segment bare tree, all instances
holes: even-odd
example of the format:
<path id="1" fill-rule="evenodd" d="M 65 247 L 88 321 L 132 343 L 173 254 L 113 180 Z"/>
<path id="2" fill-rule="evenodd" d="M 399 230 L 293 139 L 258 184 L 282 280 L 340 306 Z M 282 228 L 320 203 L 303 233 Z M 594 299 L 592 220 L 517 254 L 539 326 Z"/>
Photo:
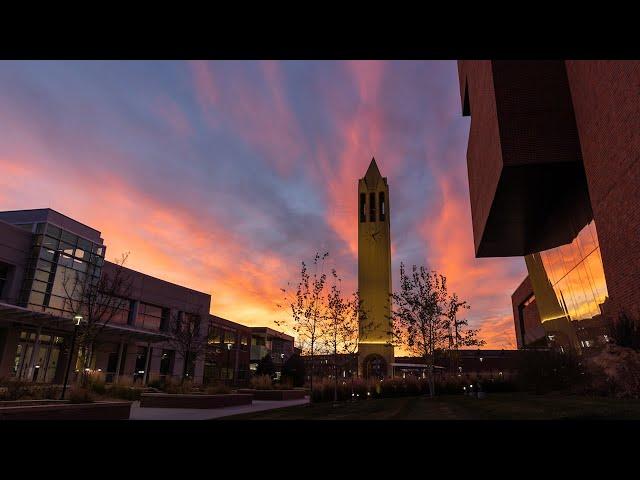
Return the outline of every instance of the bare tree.
<path id="1" fill-rule="evenodd" d="M 291 317 L 284 320 L 275 320 L 276 326 L 289 326 L 296 332 L 299 344 L 310 357 L 310 388 L 313 389 L 313 377 L 318 344 L 322 334 L 322 324 L 326 318 L 325 304 L 323 299 L 327 276 L 324 272 L 324 261 L 328 256 L 328 251 L 322 254 L 316 253 L 313 262 L 313 274 L 309 273 L 306 263 L 302 261 L 301 277 L 294 294 L 286 289 L 281 289 L 284 295 L 284 303 L 277 306 L 291 311 Z"/>
<path id="2" fill-rule="evenodd" d="M 435 359 L 437 351 L 448 350 L 455 346 L 481 345 L 484 343 L 476 338 L 477 330 L 465 330 L 466 320 L 457 320 L 458 310 L 470 308 L 466 302 L 461 302 L 455 294 L 449 295 L 445 276 L 422 266 L 418 267 L 414 265 L 410 274 L 406 272 L 404 264 L 401 264 L 400 291 L 392 293 L 394 306 L 392 313 L 394 338 L 396 342 L 404 345 L 412 352 L 424 358 L 429 368 L 429 377 L 430 395 L 433 396 L 435 390 L 434 379 Z"/>
<path id="3" fill-rule="evenodd" d="M 189 376 L 191 368 L 204 354 L 209 337 L 208 333 L 203 332 L 204 324 L 201 322 L 204 317 L 203 312 L 196 313 L 181 312 L 177 311 L 172 313 L 169 320 L 168 331 L 171 335 L 167 343 L 176 353 L 179 358 L 183 360 L 183 366 L 181 376 L 181 384 Z"/>
<path id="4" fill-rule="evenodd" d="M 333 356 L 334 384 L 334 401 L 337 401 L 338 369 L 339 363 L 338 359 L 340 354 L 348 354 L 347 363 L 357 351 L 360 330 L 359 323 L 366 318 L 358 292 L 354 293 L 350 298 L 345 298 L 343 294 L 341 280 L 334 268 L 332 274 L 334 282 L 327 296 L 326 321 L 322 323 L 322 338 L 327 349 Z"/>
<path id="5" fill-rule="evenodd" d="M 113 272 L 98 269 L 94 261 L 86 262 L 84 271 L 73 269 L 67 266 L 61 265 L 57 268 L 63 268 L 62 284 L 65 295 L 65 309 L 74 316 L 83 318 L 77 326 L 77 338 L 78 350 L 83 352 L 83 369 L 82 380 L 86 383 L 85 371 L 89 368 L 96 342 L 104 330 L 128 305 L 132 287 L 132 279 L 125 266 L 128 256 L 127 252 L 113 262 Z M 68 354 L 73 357 L 74 351 Z"/>
<path id="6" fill-rule="evenodd" d="M 458 351 L 460 347 L 477 346 L 483 346 L 486 342 L 478 337 L 479 329 L 468 329 L 468 320 L 458 318 L 458 315 L 461 310 L 470 310 L 470 305 L 465 301 L 460 301 L 456 293 L 453 293 L 449 298 L 446 307 L 446 316 L 448 325 L 449 335 L 448 353 L 449 353 L 451 369 L 455 372 L 459 355 Z"/>

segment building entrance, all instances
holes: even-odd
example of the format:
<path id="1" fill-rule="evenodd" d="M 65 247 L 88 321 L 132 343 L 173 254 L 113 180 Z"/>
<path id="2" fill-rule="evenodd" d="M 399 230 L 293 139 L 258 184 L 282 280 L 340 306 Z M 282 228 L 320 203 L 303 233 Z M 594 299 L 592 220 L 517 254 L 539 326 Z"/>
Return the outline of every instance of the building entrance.
<path id="1" fill-rule="evenodd" d="M 48 383 L 53 381 L 59 363 L 61 348 L 64 340 L 63 337 L 47 334 L 41 334 L 31 331 L 21 331 L 12 370 L 12 375 L 21 380 L 29 382 L 44 382 Z"/>

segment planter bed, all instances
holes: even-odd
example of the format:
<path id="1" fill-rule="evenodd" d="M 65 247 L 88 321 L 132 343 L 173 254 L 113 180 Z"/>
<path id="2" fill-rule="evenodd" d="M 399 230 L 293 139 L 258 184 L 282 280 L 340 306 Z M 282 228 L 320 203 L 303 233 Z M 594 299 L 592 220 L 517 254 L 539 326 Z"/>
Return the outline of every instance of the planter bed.
<path id="1" fill-rule="evenodd" d="M 265 390 L 245 389 L 241 389 L 237 391 L 240 393 L 252 394 L 255 400 L 280 401 L 290 400 L 305 399 L 306 391 L 301 389 L 283 390 Z"/>
<path id="2" fill-rule="evenodd" d="M 172 394 L 146 393 L 141 395 L 140 407 L 147 408 L 194 408 L 205 409 L 220 408 L 229 406 L 248 405 L 252 403 L 252 395 L 246 394 L 217 394 L 213 395 L 201 394 Z"/>
<path id="3" fill-rule="evenodd" d="M 131 402 L 100 402 L 72 404 L 67 401 L 45 400 L 38 401 L 28 400 L 29 401 L 0 402 L 0 420 L 128 420 L 130 414 Z"/>

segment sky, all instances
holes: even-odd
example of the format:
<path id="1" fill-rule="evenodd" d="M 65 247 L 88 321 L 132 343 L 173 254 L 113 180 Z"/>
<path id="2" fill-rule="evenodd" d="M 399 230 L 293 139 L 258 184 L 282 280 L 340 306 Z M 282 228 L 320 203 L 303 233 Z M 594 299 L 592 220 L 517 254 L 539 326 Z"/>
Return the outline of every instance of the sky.
<path id="1" fill-rule="evenodd" d="M 516 348 L 510 296 L 527 273 L 523 258 L 475 259 L 465 160 L 470 118 L 462 117 L 455 61 L 344 61 L 36 62 L 24 62 L 0 62 L 0 210 L 50 207 L 102 232 L 110 261 L 129 251 L 126 266 L 212 295 L 211 313 L 247 325 L 274 326 L 273 321 L 287 315 L 275 305 L 282 301 L 281 289 L 298 280 L 301 260 L 310 261 L 317 251 L 329 251 L 327 268 L 336 267 L 346 289 L 357 289 L 357 183 L 374 157 L 390 188 L 393 284 L 398 285 L 400 263 L 424 265 L 446 275 L 450 289 L 472 305 L 465 317 L 487 343 L 485 348 Z"/>

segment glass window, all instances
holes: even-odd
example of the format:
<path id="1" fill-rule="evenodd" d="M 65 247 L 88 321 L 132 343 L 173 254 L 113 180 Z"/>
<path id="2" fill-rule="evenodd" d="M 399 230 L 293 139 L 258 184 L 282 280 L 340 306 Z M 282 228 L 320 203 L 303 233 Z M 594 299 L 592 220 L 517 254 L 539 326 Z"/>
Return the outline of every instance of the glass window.
<path id="1" fill-rule="evenodd" d="M 73 256 L 74 252 L 74 246 L 71 244 L 61 241 L 59 245 L 59 248 L 62 252 L 68 256 Z"/>
<path id="2" fill-rule="evenodd" d="M 78 248 L 84 250 L 82 251 L 90 252 L 92 248 L 92 242 L 80 237 L 78 237 L 78 241 L 77 244 Z"/>
<path id="3" fill-rule="evenodd" d="M 55 250 L 50 249 L 46 247 L 41 249 L 40 255 L 39 255 L 41 259 L 45 259 L 45 260 L 54 262 L 56 254 Z"/>
<path id="4" fill-rule="evenodd" d="M 45 272 L 40 270 L 36 270 L 35 273 L 34 278 L 42 282 L 48 282 L 49 280 L 49 276 L 50 276 L 49 272 Z"/>
<path id="5" fill-rule="evenodd" d="M 61 240 L 73 246 L 75 246 L 77 242 L 78 238 L 77 236 L 65 230 L 62 230 L 61 235 Z"/>
<path id="6" fill-rule="evenodd" d="M 52 250 L 57 250 L 59 245 L 59 240 L 56 239 L 49 236 L 44 236 L 43 239 L 43 246 Z"/>
<path id="7" fill-rule="evenodd" d="M 225 330 L 224 335 L 224 343 L 227 344 L 234 344 L 236 340 L 235 332 L 229 330 Z"/>
<path id="8" fill-rule="evenodd" d="M 64 310 L 66 305 L 66 298 L 53 295 L 51 295 L 49 299 L 48 306 L 51 308 L 59 309 L 60 310 Z"/>
<path id="9" fill-rule="evenodd" d="M 379 197 L 380 217 L 380 221 L 385 221 L 386 210 L 385 199 L 385 193 L 383 192 L 379 192 Z"/>
<path id="10" fill-rule="evenodd" d="M 536 297 L 540 299 L 548 299 L 544 307 L 542 301 L 537 302 L 543 322 L 555 320 L 559 318 L 557 313 L 550 314 L 557 311 L 572 321 L 588 320 L 601 314 L 601 306 L 605 301 L 608 295 L 603 266 L 594 223 L 591 222 L 581 230 L 573 241 L 569 244 L 539 253 L 543 266 L 543 277 L 538 277 L 535 272 L 529 271 Z M 527 264 L 533 265 L 534 261 Z"/>
<path id="11" fill-rule="evenodd" d="M 44 303 L 44 293 L 37 292 L 33 291 L 35 292 L 31 292 L 29 299 L 29 303 L 38 306 L 42 306 Z"/>
<path id="12" fill-rule="evenodd" d="M 37 268 L 44 271 L 50 272 L 52 269 L 52 263 L 48 261 L 40 260 L 38 260 L 37 264 Z"/>
<path id="13" fill-rule="evenodd" d="M 61 233 L 61 229 L 51 224 L 47 224 L 46 233 L 50 236 L 56 238 L 60 238 Z"/>
<path id="14" fill-rule="evenodd" d="M 138 309 L 138 313 L 136 321 L 136 326 L 151 330 L 160 330 L 160 327 L 162 319 L 162 308 L 157 306 L 141 302 Z"/>
<path id="15" fill-rule="evenodd" d="M 47 288 L 47 283 L 41 281 L 35 280 L 34 280 L 32 288 L 34 290 L 42 292 L 46 292 Z"/>
<path id="16" fill-rule="evenodd" d="M 360 206 L 359 210 L 360 214 L 359 213 L 360 218 L 360 222 L 366 222 L 366 194 L 364 193 L 360 193 Z"/>
<path id="17" fill-rule="evenodd" d="M 211 344 L 220 344 L 222 341 L 222 334 L 221 329 L 216 326 L 211 325 L 209 331 L 209 339 L 208 343 Z"/>

